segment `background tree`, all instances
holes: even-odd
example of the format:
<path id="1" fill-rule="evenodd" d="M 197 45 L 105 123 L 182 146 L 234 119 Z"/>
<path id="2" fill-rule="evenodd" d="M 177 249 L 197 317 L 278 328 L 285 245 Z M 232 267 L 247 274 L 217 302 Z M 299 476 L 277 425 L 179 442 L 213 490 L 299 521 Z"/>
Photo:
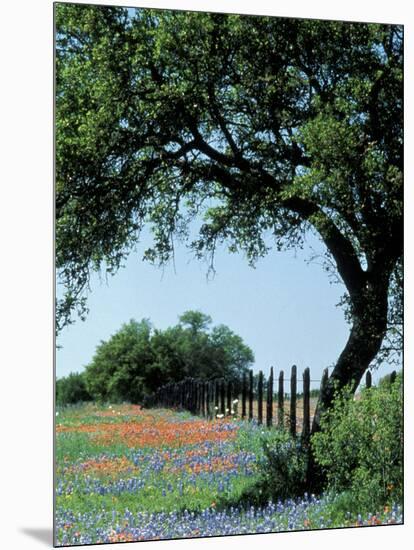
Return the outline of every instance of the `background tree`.
<path id="1" fill-rule="evenodd" d="M 209 333 L 210 317 L 198 311 L 186 311 L 179 319 L 179 324 L 166 330 L 154 329 L 149 321 L 145 319 L 138 323 L 132 319 L 106 341 L 100 343 L 92 360 L 86 367 L 84 374 L 87 388 L 94 399 L 101 401 L 130 401 L 136 403 L 141 402 L 144 396 L 153 393 L 160 385 L 181 380 L 186 377 L 209 379 L 220 377 L 235 381 L 239 380 L 243 372 L 247 371 L 254 361 L 254 354 L 241 338 L 224 325 L 215 326 Z"/>
<path id="2" fill-rule="evenodd" d="M 179 316 L 179 321 L 182 326 L 190 329 L 191 334 L 195 336 L 203 332 L 207 331 L 212 322 L 212 318 L 208 315 L 196 310 L 188 310 Z"/>
<path id="3" fill-rule="evenodd" d="M 212 321 L 211 317 L 199 311 L 190 310 L 183 313 L 179 318 L 179 324 L 164 331 L 156 331 L 152 339 L 152 345 L 156 350 L 160 365 L 170 365 L 163 373 L 171 380 L 177 381 L 187 377 L 194 377 L 204 379 L 223 377 L 236 384 L 240 382 L 243 372 L 247 372 L 254 362 L 254 355 L 251 349 L 243 342 L 242 338 L 234 333 L 225 325 L 220 325 L 210 328 Z"/>
<path id="4" fill-rule="evenodd" d="M 214 365 L 220 365 L 224 377 L 233 384 L 233 388 L 236 393 L 241 391 L 241 382 L 243 373 L 247 373 L 249 369 L 254 363 L 254 355 L 252 351 L 243 341 L 241 337 L 233 332 L 225 325 L 218 325 L 211 330 L 211 356 Z"/>
<path id="5" fill-rule="evenodd" d="M 331 374 L 314 418 L 314 430 L 318 429 L 321 411 L 331 404 L 335 389 L 350 383 L 354 391 L 367 367 L 375 360 L 389 328 L 390 311 L 401 311 L 402 215 L 403 176 L 402 89 L 403 38 L 400 26 L 136 9 L 133 18 L 122 8 L 57 4 L 57 189 L 56 206 L 57 270 L 67 293 L 58 306 L 58 329 L 69 321 L 75 308 L 82 314 L 90 270 L 104 267 L 113 273 L 139 239 L 139 232 L 145 222 L 153 228 L 154 244 L 143 256 L 157 264 L 168 261 L 174 253 L 174 238 L 187 239 L 197 257 L 213 257 L 217 245 L 225 241 L 230 251 L 244 250 L 251 264 L 270 250 L 266 238 L 272 234 L 277 249 L 299 246 L 308 231 L 315 233 L 326 246 L 327 258 L 347 289 L 343 301 L 351 325 L 349 338 Z M 196 237 L 191 234 L 192 221 L 201 219 Z"/>
<path id="6" fill-rule="evenodd" d="M 136 403 L 141 401 L 146 391 L 146 374 L 148 367 L 153 361 L 153 353 L 150 340 L 152 328 L 150 322 L 145 319 L 138 323 L 134 319 L 123 325 L 119 331 L 110 337 L 108 341 L 103 342 L 98 346 L 90 364 L 86 366 L 85 375 L 88 390 L 95 400 L 116 402 L 129 401 Z"/>
<path id="7" fill-rule="evenodd" d="M 170 327 L 163 331 L 156 329 L 151 340 L 151 345 L 154 355 L 154 359 L 150 367 L 147 372 L 146 382 L 149 392 L 155 391 L 160 385 L 164 384 L 166 380 L 171 381 L 178 381 L 190 375 L 187 365 L 187 359 L 183 353 L 181 344 L 182 340 L 182 329 L 178 326 L 174 327 Z"/>
<path id="8" fill-rule="evenodd" d="M 56 404 L 59 405 L 75 404 L 81 402 L 91 401 L 92 397 L 87 389 L 85 380 L 84 373 L 70 373 L 68 376 L 60 378 L 56 380 Z"/>

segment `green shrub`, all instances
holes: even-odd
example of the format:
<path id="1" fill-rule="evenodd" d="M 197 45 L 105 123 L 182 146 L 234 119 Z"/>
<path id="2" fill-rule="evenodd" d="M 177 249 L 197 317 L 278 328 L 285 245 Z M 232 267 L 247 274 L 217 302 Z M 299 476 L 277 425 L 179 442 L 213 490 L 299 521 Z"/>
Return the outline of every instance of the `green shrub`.
<path id="1" fill-rule="evenodd" d="M 274 501 L 302 496 L 306 489 L 307 448 L 301 445 L 300 440 L 293 439 L 288 431 L 278 430 L 266 430 L 260 437 L 261 451 L 257 453 L 260 458 L 258 462 L 258 480 L 249 489 L 245 490 L 238 503 L 258 506 L 266 504 L 270 500 Z M 251 440 L 256 439 L 253 431 Z"/>
<path id="2" fill-rule="evenodd" d="M 71 373 L 66 377 L 62 377 L 56 381 L 56 404 L 60 406 L 88 401 L 92 400 L 91 396 L 87 390 L 83 373 Z"/>
<path id="3" fill-rule="evenodd" d="M 383 384 L 376 388 L 364 389 L 358 397 L 353 399 L 351 395 L 345 391 L 338 395 L 333 406 L 322 418 L 321 431 L 312 437 L 311 444 L 316 463 L 320 465 L 326 473 L 329 489 L 337 491 L 351 490 L 356 504 L 373 508 L 382 505 L 402 500 L 403 467 L 403 421 L 402 398 L 402 378 L 399 374 L 393 384 Z"/>
<path id="4" fill-rule="evenodd" d="M 265 459 L 262 465 L 265 483 L 269 491 L 269 495 L 273 500 L 289 498 L 302 495 L 306 488 L 305 486 L 307 462 L 307 451 L 300 441 L 295 439 L 286 431 L 277 430 L 268 438 L 263 442 L 263 447 Z"/>

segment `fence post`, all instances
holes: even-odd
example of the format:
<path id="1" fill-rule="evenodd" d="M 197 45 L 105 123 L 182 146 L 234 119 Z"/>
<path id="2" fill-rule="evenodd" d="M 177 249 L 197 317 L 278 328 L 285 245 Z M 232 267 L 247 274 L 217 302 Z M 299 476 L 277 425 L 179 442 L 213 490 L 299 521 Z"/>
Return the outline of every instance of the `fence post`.
<path id="1" fill-rule="evenodd" d="M 372 376 L 370 371 L 368 370 L 366 374 L 365 382 L 366 388 L 371 388 L 372 386 Z"/>
<path id="2" fill-rule="evenodd" d="M 246 405 L 247 391 L 247 387 L 246 374 L 244 371 L 242 381 L 242 412 L 241 414 L 243 420 L 246 416 Z"/>
<path id="3" fill-rule="evenodd" d="M 220 385 L 220 392 L 221 410 L 221 414 L 225 415 L 225 383 L 224 379 L 222 379 Z"/>
<path id="4" fill-rule="evenodd" d="M 179 384 L 180 387 L 179 391 L 180 405 L 180 409 L 182 410 L 184 409 L 185 393 L 185 382 L 183 379 Z"/>
<path id="5" fill-rule="evenodd" d="M 272 425 L 273 413 L 273 367 L 271 367 L 270 371 L 270 375 L 268 380 L 267 389 L 267 410 L 266 421 L 267 427 L 271 427 Z"/>
<path id="6" fill-rule="evenodd" d="M 263 418 L 263 373 L 260 369 L 259 373 L 258 384 L 258 424 L 262 424 Z"/>
<path id="7" fill-rule="evenodd" d="M 284 423 L 284 374 L 283 370 L 279 372 L 278 393 L 278 426 L 283 429 Z"/>
<path id="8" fill-rule="evenodd" d="M 249 372 L 249 420 L 253 420 L 253 372 L 251 369 Z"/>
<path id="9" fill-rule="evenodd" d="M 196 379 L 193 379 L 193 414 L 197 414 L 198 398 L 198 383 Z"/>
<path id="10" fill-rule="evenodd" d="M 303 375 L 303 418 L 302 439 L 305 444 L 308 444 L 309 440 L 310 432 L 310 372 L 309 368 L 305 368 Z"/>
<path id="11" fill-rule="evenodd" d="M 195 412 L 198 416 L 200 412 L 201 400 L 201 391 L 200 383 L 197 378 L 196 380 L 195 378 L 196 401 L 195 408 Z"/>
<path id="12" fill-rule="evenodd" d="M 198 415 L 200 414 L 201 406 L 201 385 L 197 378 L 196 380 L 196 394 L 197 398 L 196 405 L 196 414 Z"/>
<path id="13" fill-rule="evenodd" d="M 188 385 L 188 410 L 191 411 L 192 409 L 193 391 L 193 387 L 192 380 L 193 379 L 189 378 Z"/>
<path id="14" fill-rule="evenodd" d="M 197 415 L 201 415 L 202 413 L 202 382 L 198 380 L 197 380 L 196 384 L 197 390 L 197 404 L 196 413 Z"/>
<path id="15" fill-rule="evenodd" d="M 228 414 L 230 414 L 232 409 L 232 385 L 231 381 L 228 381 L 227 384 L 227 404 Z"/>
<path id="16" fill-rule="evenodd" d="M 323 371 L 320 388 L 319 401 L 318 400 L 320 407 L 319 415 L 321 415 L 323 411 L 324 412 L 323 408 L 321 404 L 321 397 L 323 400 L 327 386 L 328 386 L 329 376 L 328 368 L 325 368 Z M 315 428 L 315 417 L 313 423 L 312 428 L 312 432 Z"/>
<path id="17" fill-rule="evenodd" d="M 192 380 L 193 379 L 189 378 L 188 385 L 188 409 L 190 412 L 192 408 L 193 392 L 193 387 Z"/>
<path id="18" fill-rule="evenodd" d="M 189 377 L 187 381 L 186 401 L 186 409 L 189 410 L 191 409 L 191 380 Z"/>
<path id="19" fill-rule="evenodd" d="M 195 413 L 197 396 L 196 389 L 196 383 L 194 378 L 193 377 L 191 382 L 192 388 L 192 396 L 191 411 L 193 414 Z"/>
<path id="20" fill-rule="evenodd" d="M 216 407 L 215 412 L 214 414 L 218 413 L 219 409 L 219 397 L 220 391 L 219 380 L 215 378 L 214 400 L 214 406 Z"/>
<path id="21" fill-rule="evenodd" d="M 320 394 L 323 394 L 328 383 L 329 375 L 328 368 L 325 368 L 323 372 L 321 381 Z"/>
<path id="22" fill-rule="evenodd" d="M 206 402 L 206 418 L 210 418 L 210 381 L 208 380 L 209 381 L 205 382 L 205 390 Z"/>
<path id="23" fill-rule="evenodd" d="M 296 437 L 296 407 L 297 375 L 297 369 L 296 365 L 293 365 L 291 371 L 290 390 L 291 388 L 290 395 L 290 430 L 292 437 Z"/>
<path id="24" fill-rule="evenodd" d="M 201 380 L 201 414 L 204 418 L 206 415 L 206 409 L 205 405 L 206 393 L 205 391 L 206 387 L 204 379 L 202 382 Z"/>

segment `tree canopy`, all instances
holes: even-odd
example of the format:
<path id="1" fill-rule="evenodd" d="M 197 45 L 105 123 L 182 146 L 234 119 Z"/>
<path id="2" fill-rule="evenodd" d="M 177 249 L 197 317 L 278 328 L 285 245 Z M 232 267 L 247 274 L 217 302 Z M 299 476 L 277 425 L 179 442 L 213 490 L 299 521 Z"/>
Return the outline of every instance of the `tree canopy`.
<path id="1" fill-rule="evenodd" d="M 97 348 L 93 358 L 83 373 L 87 389 L 92 397 L 99 400 L 141 402 L 144 397 L 150 394 L 163 384 L 181 380 L 186 377 L 194 377 L 205 380 L 223 377 L 237 385 L 240 381 L 243 373 L 247 371 L 254 361 L 254 354 L 241 338 L 224 325 L 219 325 L 210 329 L 211 317 L 198 311 L 188 311 L 180 316 L 178 324 L 165 330 L 155 329 L 147 318 L 139 322 L 132 319 L 106 341 L 102 341 Z"/>
<path id="2" fill-rule="evenodd" d="M 174 239 L 186 240 L 197 258 L 208 256 L 213 263 L 215 247 L 224 242 L 231 252 L 244 251 L 251 264 L 269 251 L 267 236 L 271 235 L 276 249 L 300 246 L 308 230 L 317 234 L 326 247 L 327 260 L 347 289 L 344 301 L 351 326 L 349 339 L 337 362 L 322 400 L 326 407 L 332 400 L 334 387 L 353 382 L 354 388 L 378 353 L 392 323 L 398 323 L 401 310 L 403 206 L 403 119 L 402 115 L 403 33 L 401 26 L 389 25 L 135 9 L 134 15 L 122 8 L 57 4 L 56 189 L 56 243 L 58 275 L 67 292 L 57 309 L 58 328 L 70 321 L 73 310 L 83 311 L 90 270 L 103 268 L 114 273 L 138 241 L 144 223 L 152 228 L 154 243 L 144 254 L 144 259 L 163 264 L 174 254 Z M 195 219 L 198 224 L 197 237 L 189 231 Z"/>
<path id="3" fill-rule="evenodd" d="M 69 376 L 62 377 L 56 380 L 56 404 L 59 406 L 71 404 L 75 404 L 81 402 L 91 401 L 92 397 L 86 387 L 85 377 L 83 372 L 81 373 L 75 372 L 68 375 Z"/>

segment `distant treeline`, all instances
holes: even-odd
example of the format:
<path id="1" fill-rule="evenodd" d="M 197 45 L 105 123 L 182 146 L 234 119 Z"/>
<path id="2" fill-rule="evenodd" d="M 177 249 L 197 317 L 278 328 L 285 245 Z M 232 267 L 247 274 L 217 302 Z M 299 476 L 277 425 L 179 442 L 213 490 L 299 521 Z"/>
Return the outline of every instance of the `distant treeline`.
<path id="1" fill-rule="evenodd" d="M 180 316 L 178 324 L 165 330 L 156 329 L 147 318 L 138 323 L 133 319 L 107 340 L 100 343 L 92 360 L 81 373 L 72 373 L 56 381 L 56 401 L 58 405 L 70 404 L 88 400 L 117 402 L 126 401 L 137 403 L 141 402 L 145 396 L 153 393 L 160 385 L 181 380 L 188 376 L 204 379 L 223 377 L 234 382 L 236 390 L 244 372 L 247 372 L 254 362 L 253 352 L 240 337 L 223 324 L 211 327 L 211 317 L 199 311 L 187 311 Z"/>
<path id="2" fill-rule="evenodd" d="M 91 361 L 81 373 L 75 372 L 56 380 L 56 405 L 72 404 L 87 401 L 97 401 L 141 403 L 147 395 L 151 395 L 162 385 L 183 380 L 188 377 L 209 380 L 216 378 L 222 378 L 232 382 L 234 394 L 241 393 L 242 374 L 250 369 L 254 361 L 254 354 L 241 338 L 224 325 L 211 327 L 211 317 L 199 311 L 187 311 L 180 316 L 178 324 L 165 330 L 156 329 L 147 318 L 139 322 L 133 319 L 107 340 L 100 343 Z M 319 398 L 319 389 L 311 389 L 310 397 Z M 389 382 L 390 375 L 386 375 L 380 380 L 380 384 Z M 254 377 L 254 386 L 257 387 L 257 373 Z M 299 392 L 296 397 L 301 398 L 303 394 Z"/>

